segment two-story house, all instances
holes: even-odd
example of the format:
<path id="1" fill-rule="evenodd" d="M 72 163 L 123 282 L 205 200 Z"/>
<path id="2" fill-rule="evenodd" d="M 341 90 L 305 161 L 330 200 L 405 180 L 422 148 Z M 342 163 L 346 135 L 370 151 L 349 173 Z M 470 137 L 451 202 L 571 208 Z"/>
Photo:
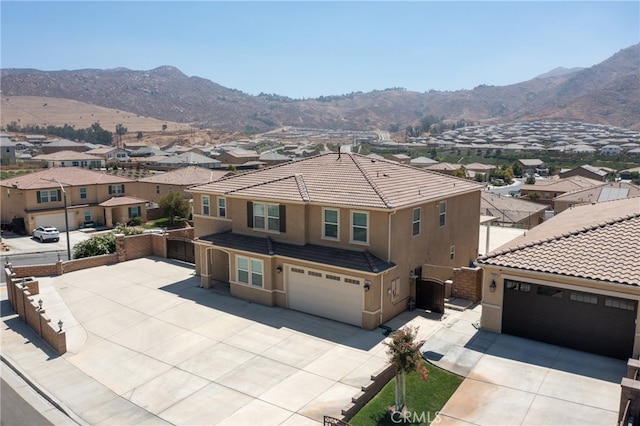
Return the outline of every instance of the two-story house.
<path id="1" fill-rule="evenodd" d="M 82 152 L 70 151 L 59 151 L 53 153 L 34 156 L 31 160 L 36 161 L 46 162 L 48 168 L 59 167 L 71 167 L 94 168 L 105 168 L 105 162 L 104 158 Z"/>
<path id="2" fill-rule="evenodd" d="M 416 275 L 443 281 L 450 278 L 454 268 L 470 265 L 478 255 L 481 186 L 475 183 L 385 160 L 378 160 L 352 153 L 329 153 L 228 177 L 189 189 L 193 193 L 194 211 L 196 270 L 203 287 L 208 288 L 218 282 L 229 283 L 231 295 L 264 304 L 281 306 L 372 329 L 407 309 L 409 297 L 415 297 Z"/>
<path id="3" fill-rule="evenodd" d="M 125 223 L 137 216 L 146 216 L 146 200 L 127 196 L 127 190 L 133 187 L 134 181 L 104 173 L 73 167 L 57 167 L 0 181 L 0 214 L 2 223 L 13 223 L 15 218 L 23 221 L 25 230 L 29 233 L 38 226 L 55 226 L 61 231 L 66 230 L 65 211 L 65 198 L 69 230 L 74 230 L 90 223 L 112 226 L 118 223 Z"/>

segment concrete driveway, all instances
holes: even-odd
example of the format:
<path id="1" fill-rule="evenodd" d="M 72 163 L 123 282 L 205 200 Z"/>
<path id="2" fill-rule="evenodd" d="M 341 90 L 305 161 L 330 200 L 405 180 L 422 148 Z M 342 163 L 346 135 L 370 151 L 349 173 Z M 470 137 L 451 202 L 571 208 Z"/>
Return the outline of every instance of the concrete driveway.
<path id="1" fill-rule="evenodd" d="M 438 425 L 613 425 L 617 421 L 620 396 L 620 381 L 626 373 L 626 365 L 624 361 L 586 353 L 507 335 L 499 335 L 481 331 L 468 341 L 456 357 L 461 360 L 475 359 L 464 381 L 441 411 L 438 420 Z M 446 356 L 442 359 L 445 364 L 452 362 Z"/>
<path id="2" fill-rule="evenodd" d="M 286 309 L 262 306 L 199 287 L 200 279 L 193 275 L 193 266 L 156 258 L 145 258 L 113 265 L 83 270 L 56 277 L 40 279 L 41 299 L 54 324 L 62 318 L 67 335 L 68 352 L 59 358 L 44 346 L 30 352 L 17 318 L 3 332 L 3 351 L 26 371 L 34 382 L 48 391 L 82 422 L 90 424 L 115 424 L 122 425 L 151 423 L 194 424 L 319 424 L 325 414 L 340 417 L 340 411 L 386 361 L 382 330 L 370 331 Z"/>

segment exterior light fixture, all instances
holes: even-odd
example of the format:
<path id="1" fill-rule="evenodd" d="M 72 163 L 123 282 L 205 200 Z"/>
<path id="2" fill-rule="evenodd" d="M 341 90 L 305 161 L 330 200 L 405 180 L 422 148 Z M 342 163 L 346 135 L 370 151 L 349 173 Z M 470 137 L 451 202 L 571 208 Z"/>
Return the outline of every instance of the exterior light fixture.
<path id="1" fill-rule="evenodd" d="M 58 333 L 62 332 L 63 323 L 64 322 L 60 319 L 57 324 L 59 328 Z"/>
<path id="2" fill-rule="evenodd" d="M 39 299 L 37 303 L 38 303 L 39 309 L 37 310 L 41 311 L 42 309 L 43 304 L 43 300 L 41 299 Z"/>
<path id="3" fill-rule="evenodd" d="M 365 292 L 368 291 L 369 291 L 371 285 L 371 281 L 367 280 L 364 283 L 364 288 Z"/>
<path id="4" fill-rule="evenodd" d="M 282 266 L 277 266 L 276 268 L 276 272 L 279 273 L 281 273 L 283 270 Z"/>
<path id="5" fill-rule="evenodd" d="M 494 278 L 489 286 L 489 289 L 491 293 L 494 293 L 496 290 L 496 283 Z"/>

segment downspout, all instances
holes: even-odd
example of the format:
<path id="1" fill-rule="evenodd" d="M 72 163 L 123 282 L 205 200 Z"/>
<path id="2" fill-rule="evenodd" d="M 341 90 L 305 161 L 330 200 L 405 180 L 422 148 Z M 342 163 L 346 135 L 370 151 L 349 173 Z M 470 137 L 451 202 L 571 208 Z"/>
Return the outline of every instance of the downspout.
<path id="1" fill-rule="evenodd" d="M 393 211 L 389 213 L 388 220 L 388 242 L 387 261 L 391 263 L 391 216 L 396 214 L 397 210 L 394 209 Z M 381 294 L 380 303 L 381 301 L 380 308 L 380 324 L 383 324 L 384 295 L 384 277 L 388 272 L 388 270 L 382 274 L 381 279 L 381 287 L 380 296 Z"/>

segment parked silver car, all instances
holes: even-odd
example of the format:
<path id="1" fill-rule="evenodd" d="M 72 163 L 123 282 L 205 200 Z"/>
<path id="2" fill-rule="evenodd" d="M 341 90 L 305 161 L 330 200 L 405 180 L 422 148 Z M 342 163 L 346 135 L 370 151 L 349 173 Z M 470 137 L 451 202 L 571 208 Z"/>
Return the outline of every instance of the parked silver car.
<path id="1" fill-rule="evenodd" d="M 45 226 L 41 226 L 33 230 L 33 237 L 43 242 L 48 240 L 52 240 L 56 242 L 60 239 L 59 235 L 59 231 L 55 227 Z"/>

